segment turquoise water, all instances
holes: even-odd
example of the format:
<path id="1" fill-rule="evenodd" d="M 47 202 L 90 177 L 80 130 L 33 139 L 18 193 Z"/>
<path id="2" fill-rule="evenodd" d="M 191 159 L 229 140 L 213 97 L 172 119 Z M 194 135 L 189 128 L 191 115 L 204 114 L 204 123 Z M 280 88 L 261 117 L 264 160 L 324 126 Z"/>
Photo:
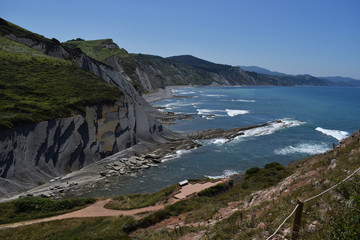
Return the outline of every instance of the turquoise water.
<path id="1" fill-rule="evenodd" d="M 189 96 L 193 97 L 167 99 L 156 103 L 153 105 L 167 107 L 166 111 L 197 114 L 194 119 L 178 121 L 176 125 L 168 128 L 186 134 L 196 130 L 222 128 L 226 129 L 258 124 L 281 119 L 288 124 L 277 124 L 247 132 L 242 136 L 228 143 L 224 143 L 223 139 L 218 139 L 200 142 L 205 146 L 191 151 L 180 151 L 176 157 L 170 159 L 156 167 L 143 171 L 134 176 L 120 177 L 104 187 L 99 195 L 112 196 L 122 194 L 152 192 L 185 179 L 202 178 L 206 176 L 215 177 L 224 177 L 232 173 L 240 173 L 253 166 L 261 167 L 268 163 L 275 161 L 283 164 L 331 149 L 333 144 L 360 128 L 360 88 L 328 87 L 192 87 L 173 90 L 176 95 Z"/>

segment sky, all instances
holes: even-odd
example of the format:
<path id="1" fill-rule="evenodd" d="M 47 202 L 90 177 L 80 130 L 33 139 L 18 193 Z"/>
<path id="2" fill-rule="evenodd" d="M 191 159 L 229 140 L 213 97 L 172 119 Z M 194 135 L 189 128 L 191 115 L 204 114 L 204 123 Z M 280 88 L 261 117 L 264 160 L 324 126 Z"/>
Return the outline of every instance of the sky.
<path id="1" fill-rule="evenodd" d="M 150 54 L 165 57 L 188 54 L 213 62 L 232 65 L 257 66 L 289 74 L 310 74 L 316 76 L 342 76 L 360 79 L 360 0 L 354 0 L 216 0 L 103 0 L 99 1 L 87 0 L 0 0 L 0 17 L 31 31 L 61 41 L 65 41 L 79 37 L 88 40 L 110 38 L 121 47 L 132 53 Z"/>

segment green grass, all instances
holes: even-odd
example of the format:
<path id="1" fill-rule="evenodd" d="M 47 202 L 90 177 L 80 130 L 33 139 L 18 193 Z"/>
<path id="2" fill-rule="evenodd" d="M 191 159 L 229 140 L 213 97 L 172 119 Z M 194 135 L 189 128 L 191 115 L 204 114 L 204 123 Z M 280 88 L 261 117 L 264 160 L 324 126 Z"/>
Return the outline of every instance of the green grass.
<path id="1" fill-rule="evenodd" d="M 135 59 L 123 48 L 112 48 L 112 49 L 102 46 L 103 43 L 109 42 L 113 43 L 111 39 L 102 39 L 98 40 L 91 40 L 87 41 L 77 40 L 71 40 L 64 43 L 63 44 L 68 47 L 73 48 L 80 48 L 84 53 L 98 61 L 102 62 L 106 62 L 106 59 L 110 57 L 115 55 L 121 59 L 120 63 L 127 74 L 130 75 L 135 71 L 136 65 Z"/>
<path id="2" fill-rule="evenodd" d="M 91 198 L 83 199 L 52 200 L 47 198 L 35 197 L 25 197 L 10 202 L 0 203 L 0 224 L 11 223 L 28 220 L 47 217 L 61 214 L 79 209 L 95 202 L 95 199 Z"/>
<path id="3" fill-rule="evenodd" d="M 107 218 L 88 218 L 68 219 L 37 224 L 26 226 L 20 228 L 8 229 L 0 231 L 0 239 L 5 240 L 57 240 L 126 240 L 133 239 L 122 231 L 123 226 L 128 222 L 134 221 L 132 217 L 112 217 Z"/>
<path id="4" fill-rule="evenodd" d="M 103 80 L 92 74 L 84 71 L 71 62 L 50 57 L 28 47 L 24 45 L 16 43 L 0 35 L 0 128 L 11 128 L 22 125 L 26 123 L 32 123 L 59 118 L 68 117 L 72 115 L 84 112 L 86 106 L 109 103 L 113 103 L 122 97 L 123 93 L 118 89 L 107 84 Z"/>
<path id="5" fill-rule="evenodd" d="M 164 201 L 166 202 L 172 193 L 173 193 L 178 189 L 178 185 L 177 184 L 166 188 L 154 193 L 148 194 L 136 194 L 121 196 L 114 197 L 109 203 L 105 205 L 105 207 L 111 209 L 124 210 L 128 210 L 132 209 L 141 208 L 154 205 L 159 202 Z"/>

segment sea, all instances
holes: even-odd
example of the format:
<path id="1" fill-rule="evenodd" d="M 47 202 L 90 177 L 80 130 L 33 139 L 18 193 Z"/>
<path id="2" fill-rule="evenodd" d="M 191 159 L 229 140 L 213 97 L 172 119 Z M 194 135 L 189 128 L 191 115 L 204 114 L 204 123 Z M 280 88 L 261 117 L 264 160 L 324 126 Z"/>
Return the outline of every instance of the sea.
<path id="1" fill-rule="evenodd" d="M 173 89 L 173 93 L 179 97 L 166 99 L 153 103 L 154 106 L 163 107 L 162 111 L 168 111 L 186 114 L 196 114 L 193 119 L 178 120 L 169 128 L 185 135 L 197 130 L 201 130 L 221 128 L 227 129 L 252 125 L 256 125 L 281 119 L 283 123 L 273 123 L 268 126 L 249 130 L 229 142 L 221 138 L 198 141 L 204 146 L 191 150 L 182 150 L 167 157 L 160 165 L 142 171 L 132 176 L 122 176 L 115 178 L 109 183 L 97 187 L 96 195 L 109 197 L 123 194 L 144 193 L 153 192 L 186 179 L 223 178 L 238 173 L 242 173 L 254 166 L 263 167 L 266 163 L 278 162 L 284 165 L 296 160 L 316 154 L 323 153 L 333 148 L 333 144 L 337 144 L 356 130 L 360 128 L 360 88 L 340 87 L 186 87 Z M 93 196 L 95 193 L 90 191 L 83 196 Z"/>

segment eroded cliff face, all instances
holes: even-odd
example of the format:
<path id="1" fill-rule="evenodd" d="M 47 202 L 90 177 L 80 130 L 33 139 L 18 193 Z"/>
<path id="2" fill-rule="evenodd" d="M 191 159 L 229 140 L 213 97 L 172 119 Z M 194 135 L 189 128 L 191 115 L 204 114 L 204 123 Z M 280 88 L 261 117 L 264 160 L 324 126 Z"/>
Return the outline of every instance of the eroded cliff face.
<path id="1" fill-rule="evenodd" d="M 0 138 L 0 180 L 1 184 L 0 191 L 0 196 L 33 187 L 57 176 L 77 170 L 85 166 L 100 160 L 104 157 L 139 143 L 164 141 L 163 136 L 163 128 L 152 116 L 147 113 L 146 109 L 137 104 L 130 98 L 126 96 L 122 100 L 111 106 L 101 106 L 87 107 L 86 114 L 72 117 L 26 125 L 15 129 L 2 132 Z"/>
<path id="2" fill-rule="evenodd" d="M 11 130 L 1 131 L 0 136 L 0 198 L 14 194 L 41 184 L 53 178 L 79 169 L 112 154 L 140 143 L 146 143 L 150 145 L 165 142 L 166 137 L 172 134 L 155 119 L 159 112 L 151 107 L 140 95 L 134 87 L 132 80 L 122 70 L 104 63 L 92 59 L 78 49 L 66 49 L 58 41 L 44 42 L 27 38 L 20 38 L 13 35 L 7 35 L 7 37 L 15 41 L 29 46 L 51 56 L 64 59 L 72 59 L 79 67 L 100 77 L 105 81 L 121 89 L 124 94 L 118 102 L 111 106 L 104 105 L 100 106 L 86 107 L 86 113 L 72 117 L 25 125 Z"/>

